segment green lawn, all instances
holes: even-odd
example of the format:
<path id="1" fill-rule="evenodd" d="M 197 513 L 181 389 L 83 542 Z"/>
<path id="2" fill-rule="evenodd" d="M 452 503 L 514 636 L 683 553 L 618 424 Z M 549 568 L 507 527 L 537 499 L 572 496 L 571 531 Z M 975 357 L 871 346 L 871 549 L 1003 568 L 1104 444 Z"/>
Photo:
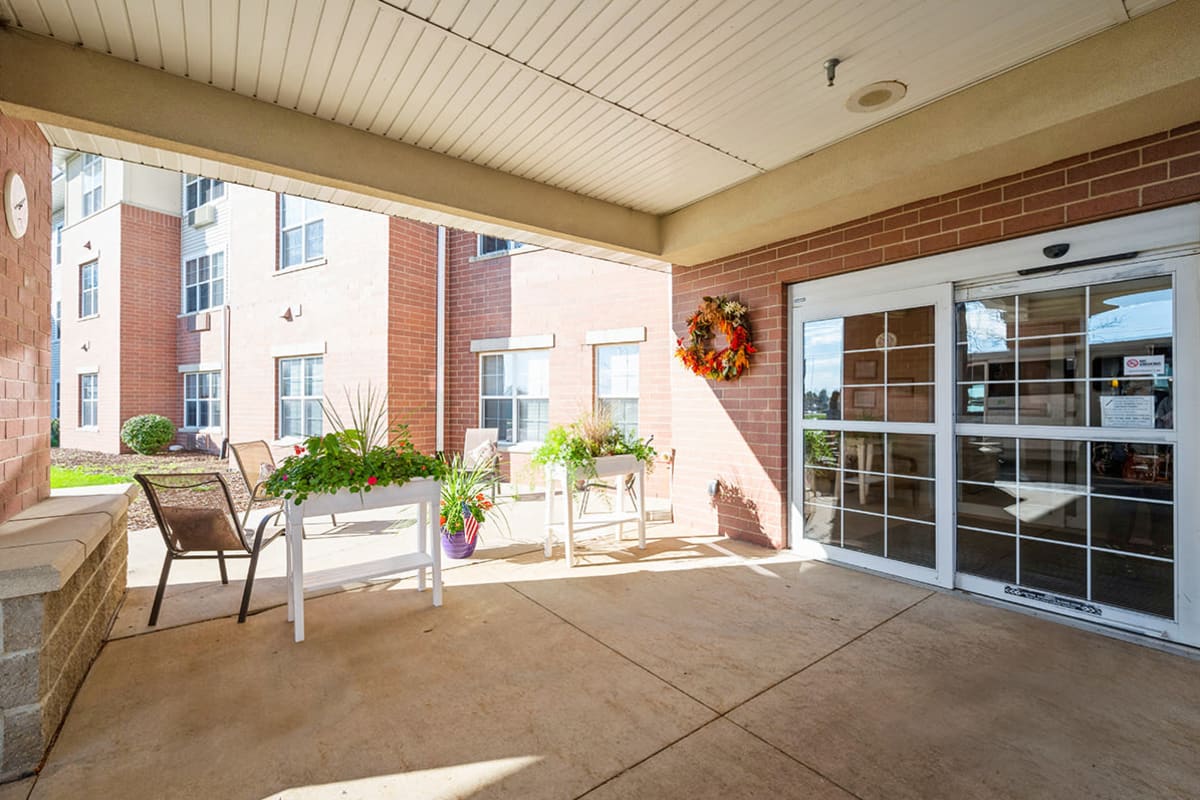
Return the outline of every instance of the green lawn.
<path id="1" fill-rule="evenodd" d="M 52 465 L 50 469 L 50 482 L 51 488 L 63 488 L 102 485 L 132 482 L 131 477 L 108 472 L 93 472 L 81 467 L 69 468 Z"/>

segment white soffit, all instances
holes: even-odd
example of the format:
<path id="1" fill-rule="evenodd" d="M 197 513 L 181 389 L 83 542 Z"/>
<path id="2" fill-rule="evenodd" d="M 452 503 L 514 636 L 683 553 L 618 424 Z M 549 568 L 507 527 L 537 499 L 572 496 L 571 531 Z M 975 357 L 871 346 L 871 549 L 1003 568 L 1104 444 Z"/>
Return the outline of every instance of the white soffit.
<path id="1" fill-rule="evenodd" d="M 574 0 L 326 0 L 320 3 L 303 0 L 0 0 L 0 14 L 17 27 L 447 155 L 640 211 L 663 215 L 920 106 L 1166 3 L 1161 0 L 890 0 L 782 2 L 775 0 Z M 866 83 L 897 80 L 909 87 L 905 99 L 879 114 L 848 114 L 845 98 Z M 835 87 L 827 88 L 822 63 L 831 56 L 842 59 Z"/>

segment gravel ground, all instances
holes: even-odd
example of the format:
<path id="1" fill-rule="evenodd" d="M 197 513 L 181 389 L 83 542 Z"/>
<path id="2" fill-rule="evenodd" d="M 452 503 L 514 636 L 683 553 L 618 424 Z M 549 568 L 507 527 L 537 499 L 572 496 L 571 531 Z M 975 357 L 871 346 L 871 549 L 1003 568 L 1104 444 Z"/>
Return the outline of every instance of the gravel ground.
<path id="1" fill-rule="evenodd" d="M 82 469 L 89 472 L 110 473 L 128 477 L 131 482 L 135 473 L 162 473 L 219 472 L 225 477 L 236 507 L 243 511 L 250 496 L 239 472 L 229 469 L 229 463 L 207 453 L 186 451 L 148 456 L 133 454 L 114 454 L 72 449 L 54 448 L 51 452 L 51 463 L 56 466 Z M 140 492 L 129 508 L 128 530 L 132 531 L 157 527 L 152 512 L 144 495 Z"/>

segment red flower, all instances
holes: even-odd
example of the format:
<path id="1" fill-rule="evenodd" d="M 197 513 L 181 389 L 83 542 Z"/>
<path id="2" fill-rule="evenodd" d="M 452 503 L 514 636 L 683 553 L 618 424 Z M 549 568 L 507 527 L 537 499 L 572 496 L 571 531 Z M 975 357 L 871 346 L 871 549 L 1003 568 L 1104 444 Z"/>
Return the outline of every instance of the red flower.
<path id="1" fill-rule="evenodd" d="M 288 480 L 288 476 L 287 474 L 283 474 L 280 476 L 282 481 L 286 481 Z"/>
<path id="2" fill-rule="evenodd" d="M 485 496 L 481 493 L 477 494 L 475 499 L 478 501 L 483 501 L 484 497 Z"/>
<path id="3" fill-rule="evenodd" d="M 367 480 L 368 485 L 375 486 L 378 482 L 377 476 L 370 476 Z"/>
<path id="4" fill-rule="evenodd" d="M 295 455 L 300 456 L 298 455 L 302 455 L 307 451 L 304 447 L 299 445 L 295 445 L 294 448 Z"/>
<path id="5" fill-rule="evenodd" d="M 440 523 L 443 527 L 446 523 L 447 519 L 445 516 L 440 516 Z"/>

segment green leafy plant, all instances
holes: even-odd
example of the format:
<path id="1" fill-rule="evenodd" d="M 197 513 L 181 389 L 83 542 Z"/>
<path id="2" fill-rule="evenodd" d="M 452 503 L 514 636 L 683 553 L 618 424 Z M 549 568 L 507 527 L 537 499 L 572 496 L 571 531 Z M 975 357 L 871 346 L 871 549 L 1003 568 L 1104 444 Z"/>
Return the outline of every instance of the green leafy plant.
<path id="1" fill-rule="evenodd" d="M 446 465 L 441 477 L 440 523 L 444 531 L 450 534 L 462 533 L 464 529 L 464 509 L 482 525 L 492 514 L 507 522 L 500 500 L 488 500 L 488 492 L 493 485 L 494 475 L 490 464 L 484 463 L 468 468 L 461 456 L 456 455 Z"/>
<path id="2" fill-rule="evenodd" d="M 447 466 L 437 459 L 420 453 L 411 442 L 406 425 L 386 426 L 387 403 L 386 394 L 369 387 L 364 393 L 361 389 L 352 402 L 347 391 L 349 428 L 327 398 L 324 404 L 325 414 L 334 430 L 328 434 L 310 437 L 267 478 L 265 488 L 269 494 L 302 503 L 312 493 L 332 493 L 345 488 L 354 493 L 369 492 L 374 487 L 401 485 L 414 478 L 432 477 L 441 479 Z"/>
<path id="3" fill-rule="evenodd" d="M 60 446 L 60 422 L 58 418 L 51 419 L 50 428 L 50 445 L 52 448 L 56 448 Z"/>
<path id="4" fill-rule="evenodd" d="M 837 453 L 831 441 L 827 432 L 820 430 L 808 429 L 804 431 L 805 464 L 836 465 Z"/>
<path id="5" fill-rule="evenodd" d="M 569 426 L 556 426 L 548 431 L 541 446 L 533 453 L 532 464 L 539 466 L 558 464 L 581 476 L 595 475 L 595 459 L 599 457 L 628 454 L 645 463 L 648 471 L 652 469 L 657 452 L 648 440 L 629 435 L 614 424 L 610 416 L 601 411 L 585 414 Z"/>
<path id="6" fill-rule="evenodd" d="M 121 440 L 134 451 L 143 455 L 155 454 L 174 441 L 176 433 L 175 425 L 169 418 L 155 414 L 146 414 L 133 417 L 125 421 L 121 429 Z"/>

